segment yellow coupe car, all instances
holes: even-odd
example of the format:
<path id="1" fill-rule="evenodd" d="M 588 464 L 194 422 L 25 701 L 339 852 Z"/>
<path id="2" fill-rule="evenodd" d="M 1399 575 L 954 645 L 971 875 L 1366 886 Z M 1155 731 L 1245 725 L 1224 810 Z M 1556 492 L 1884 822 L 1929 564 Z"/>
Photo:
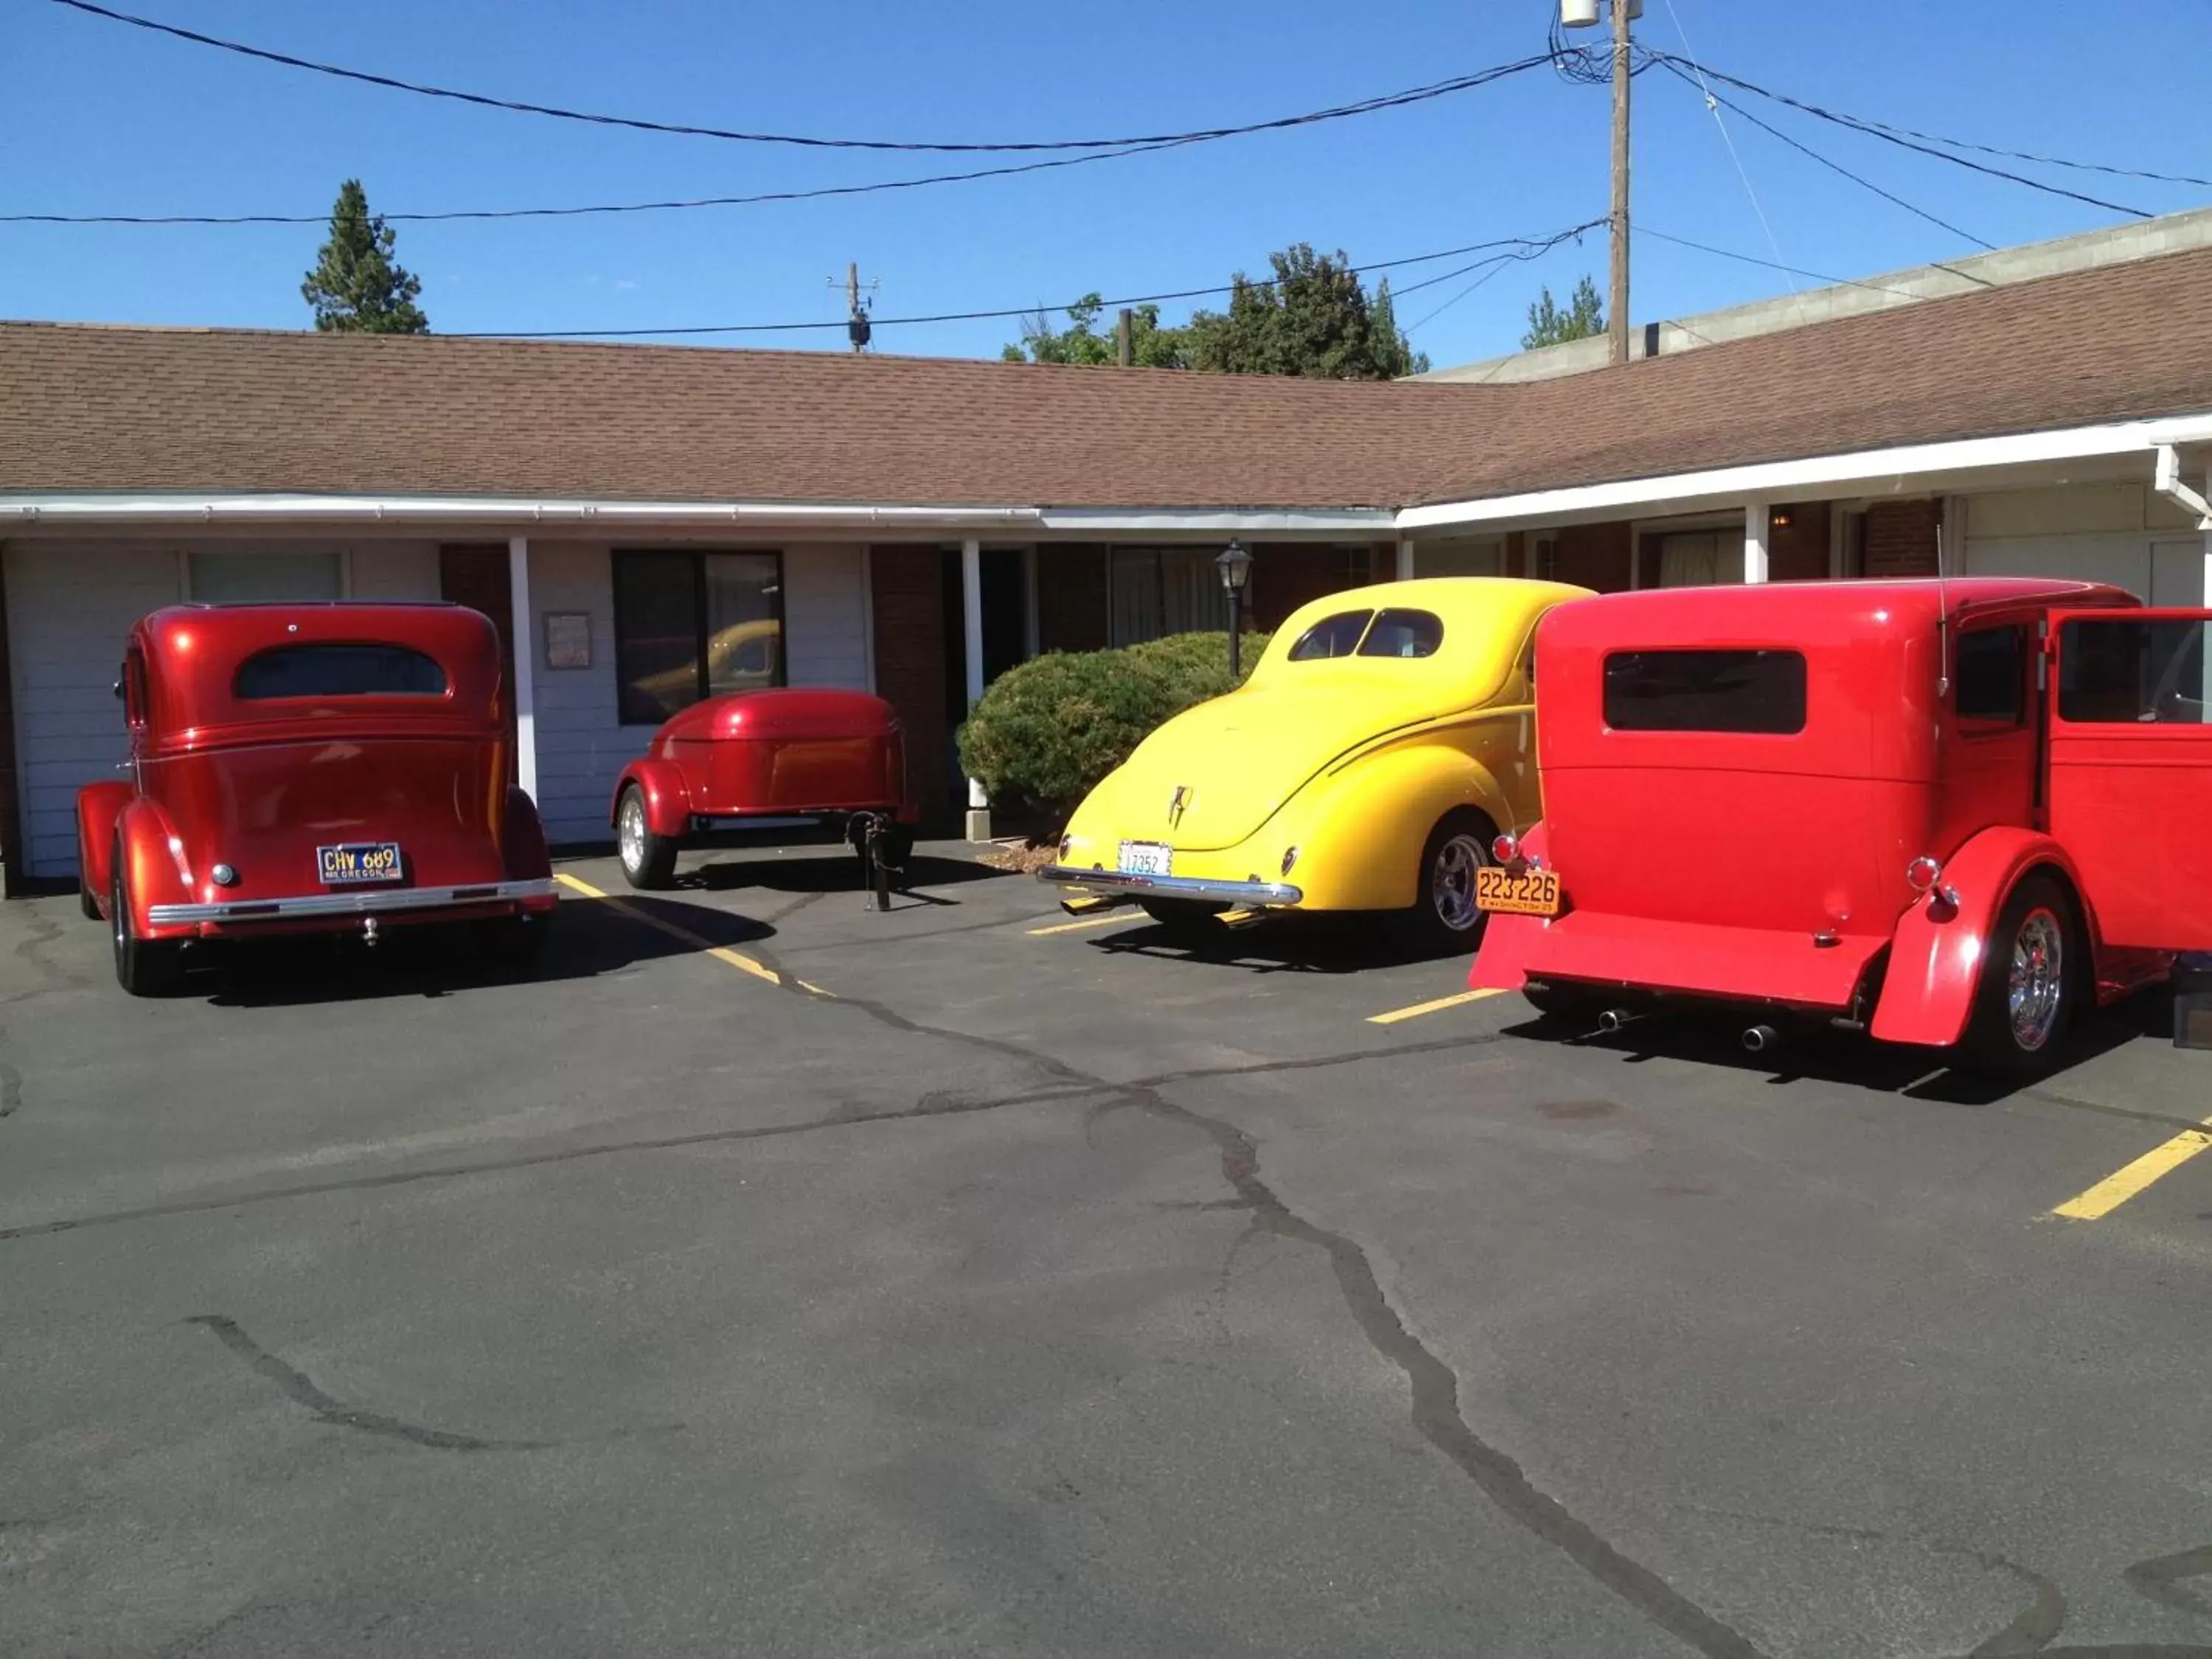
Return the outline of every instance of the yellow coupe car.
<path id="1" fill-rule="evenodd" d="M 1083 801 L 1042 879 L 1066 890 L 1072 909 L 1098 900 L 1134 901 L 1164 925 L 1206 927 L 1224 913 L 1342 911 L 1396 912 L 1421 945 L 1470 949 L 1480 933 L 1474 880 L 1499 832 L 1523 828 L 1540 817 L 1531 674 L 1533 634 L 1542 613 L 1588 591 L 1548 581 L 1438 577 L 1339 592 L 1301 608 L 1274 635 L 1261 663 L 1240 690 L 1182 712 L 1157 729 Z"/>

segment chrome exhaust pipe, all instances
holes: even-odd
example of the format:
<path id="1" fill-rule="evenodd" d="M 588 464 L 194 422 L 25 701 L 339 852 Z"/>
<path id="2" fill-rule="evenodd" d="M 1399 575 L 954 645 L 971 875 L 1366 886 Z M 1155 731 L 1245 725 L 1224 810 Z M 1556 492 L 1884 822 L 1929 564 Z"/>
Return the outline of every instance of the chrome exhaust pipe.
<path id="1" fill-rule="evenodd" d="M 1626 1009 L 1614 1008 L 1603 1011 L 1597 1017 L 1598 1030 L 1607 1034 L 1614 1033 L 1642 1017 L 1636 1012 Z"/>
<path id="2" fill-rule="evenodd" d="M 1778 1046 L 1782 1039 L 1774 1027 L 1762 1024 L 1749 1027 L 1742 1033 L 1741 1040 L 1745 1049 L 1753 1054 L 1764 1053 Z"/>

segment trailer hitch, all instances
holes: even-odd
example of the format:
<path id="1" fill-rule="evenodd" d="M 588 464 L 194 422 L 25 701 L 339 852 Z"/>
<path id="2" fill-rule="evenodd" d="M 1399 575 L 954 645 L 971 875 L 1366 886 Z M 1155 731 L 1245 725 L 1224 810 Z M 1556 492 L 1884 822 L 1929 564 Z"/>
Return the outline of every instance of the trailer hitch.
<path id="1" fill-rule="evenodd" d="M 872 896 L 872 908 L 878 911 L 889 910 L 891 890 L 906 891 L 907 864 L 913 847 L 913 830 L 888 814 L 870 811 L 854 814 L 846 823 L 846 838 L 860 856 L 863 891 Z"/>

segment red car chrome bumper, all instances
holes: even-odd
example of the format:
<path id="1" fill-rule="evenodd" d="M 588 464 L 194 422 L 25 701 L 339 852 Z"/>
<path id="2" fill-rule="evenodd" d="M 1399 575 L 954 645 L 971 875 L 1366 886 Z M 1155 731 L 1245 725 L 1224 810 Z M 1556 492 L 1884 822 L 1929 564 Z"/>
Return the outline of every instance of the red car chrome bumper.
<path id="1" fill-rule="evenodd" d="M 425 910 L 522 902 L 527 908 L 547 908 L 556 902 L 556 889 L 550 877 L 437 888 L 392 887 L 313 894 L 272 899 L 244 899 L 209 902 L 159 903 L 149 906 L 149 922 L 155 927 L 217 924 L 342 919 Z"/>
<path id="2" fill-rule="evenodd" d="M 1887 933 L 1835 935 L 1645 919 L 1572 910 L 1553 920 L 1499 914 L 1491 917 L 1469 977 L 1471 988 L 1517 990 L 1528 981 L 1575 981 L 1664 992 L 1841 1010 L 1848 1007 L 1869 961 L 1891 941 Z"/>

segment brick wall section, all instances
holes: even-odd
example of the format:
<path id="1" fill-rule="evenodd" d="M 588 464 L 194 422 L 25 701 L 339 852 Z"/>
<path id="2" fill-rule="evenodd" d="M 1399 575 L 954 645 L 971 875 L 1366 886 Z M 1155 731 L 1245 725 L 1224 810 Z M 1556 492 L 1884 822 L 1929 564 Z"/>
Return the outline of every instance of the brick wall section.
<path id="1" fill-rule="evenodd" d="M 1869 578 L 1932 576 L 1937 574 L 1939 501 L 1929 500 L 1881 503 L 1869 507 L 1865 514 L 1863 574 Z"/>
<path id="2" fill-rule="evenodd" d="M 1105 648 L 1110 642 L 1108 551 L 1104 545 L 1058 545 L 1047 544 L 1037 550 L 1037 614 L 1040 651 L 1081 652 Z"/>
<path id="3" fill-rule="evenodd" d="M 1830 573 L 1830 534 L 1832 514 L 1827 502 L 1796 503 L 1786 508 L 1792 521 L 1787 528 L 1769 526 L 1769 577 L 1771 581 L 1816 580 L 1826 579 Z"/>
<path id="4" fill-rule="evenodd" d="M 21 890 L 23 858 L 15 744 L 15 722 L 12 694 L 12 673 L 9 657 L 7 608 L 4 573 L 4 547 L 0 547 L 0 896 L 13 896 Z"/>
<path id="5" fill-rule="evenodd" d="M 1252 546 L 1253 563 L 1246 604 L 1249 628 L 1270 631 L 1280 626 L 1291 613 L 1311 600 L 1376 580 L 1376 556 L 1373 547 L 1318 544 L 1263 544 Z"/>
<path id="6" fill-rule="evenodd" d="M 870 553 L 877 691 L 899 712 L 904 729 L 908 770 L 921 799 L 926 822 L 941 821 L 951 810 L 951 737 L 945 700 L 946 648 L 942 617 L 943 551 L 935 546 L 876 545 Z"/>

